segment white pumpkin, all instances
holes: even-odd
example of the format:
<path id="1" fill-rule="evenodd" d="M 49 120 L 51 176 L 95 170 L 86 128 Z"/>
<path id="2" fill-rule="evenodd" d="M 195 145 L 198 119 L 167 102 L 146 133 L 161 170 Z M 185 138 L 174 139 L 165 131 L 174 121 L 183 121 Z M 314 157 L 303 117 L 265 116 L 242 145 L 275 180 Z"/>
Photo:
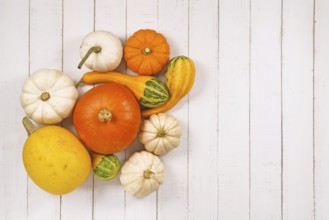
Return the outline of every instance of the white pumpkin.
<path id="1" fill-rule="evenodd" d="M 26 80 L 23 86 L 20 98 L 21 104 L 27 116 L 36 122 L 42 124 L 55 124 L 70 116 L 77 100 L 78 96 L 78 92 L 72 79 L 59 70 L 51 69 L 40 69 L 32 74 L 29 79 Z"/>
<path id="2" fill-rule="evenodd" d="M 155 155 L 146 151 L 142 151 L 140 152 L 136 152 L 126 161 L 121 170 L 120 181 L 124 188 L 127 192 L 132 194 L 137 197 L 144 197 L 157 190 L 164 181 L 164 166 L 161 160 Z"/>
<path id="3" fill-rule="evenodd" d="M 142 123 L 139 135 L 139 139 L 142 144 L 144 144 L 146 150 L 153 153 L 157 155 L 163 155 L 175 148 L 179 146 L 180 142 L 180 138 L 182 134 L 182 130 L 177 119 L 174 116 L 163 113 L 158 113 L 160 114 L 155 114 L 151 115 L 149 119 L 146 120 Z"/>
<path id="4" fill-rule="evenodd" d="M 84 39 L 80 47 L 80 55 L 82 59 L 78 67 L 80 68 L 84 64 L 90 69 L 99 72 L 106 72 L 111 71 L 117 68 L 122 60 L 123 52 L 123 47 L 120 39 L 109 32 L 100 30 L 93 32 L 89 33 Z"/>

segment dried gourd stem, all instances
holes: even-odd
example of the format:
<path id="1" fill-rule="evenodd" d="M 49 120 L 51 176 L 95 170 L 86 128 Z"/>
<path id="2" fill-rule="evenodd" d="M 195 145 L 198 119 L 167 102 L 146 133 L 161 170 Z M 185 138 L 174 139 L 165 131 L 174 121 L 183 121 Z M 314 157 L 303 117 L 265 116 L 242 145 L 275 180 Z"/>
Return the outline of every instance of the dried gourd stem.
<path id="1" fill-rule="evenodd" d="M 157 134 L 157 137 L 165 137 L 167 134 L 167 132 L 163 130 L 159 130 Z"/>
<path id="2" fill-rule="evenodd" d="M 143 54 L 147 55 L 151 54 L 151 49 L 148 47 L 147 47 L 143 49 Z"/>
<path id="3" fill-rule="evenodd" d="M 82 66 L 91 54 L 91 53 L 95 52 L 93 53 L 97 53 L 101 52 L 102 48 L 99 46 L 95 46 L 91 47 L 85 55 L 80 62 L 78 66 L 78 67 L 80 70 Z"/>
<path id="4" fill-rule="evenodd" d="M 155 175 L 155 173 L 150 170 L 145 170 L 143 174 L 143 175 L 145 179 L 149 179 Z"/>
<path id="5" fill-rule="evenodd" d="M 106 109 L 102 109 L 98 114 L 98 117 L 99 121 L 103 122 L 107 122 L 111 120 L 112 118 L 112 112 L 110 110 Z"/>
<path id="6" fill-rule="evenodd" d="M 29 118 L 25 116 L 22 121 L 25 128 L 29 136 L 36 130 L 37 130 L 37 127 L 33 124 Z"/>
<path id="7" fill-rule="evenodd" d="M 40 97 L 42 101 L 46 101 L 51 97 L 49 93 L 47 92 L 43 92 Z"/>
<path id="8" fill-rule="evenodd" d="M 76 89 L 77 88 L 82 84 L 83 84 L 83 79 L 81 78 L 75 85 Z"/>

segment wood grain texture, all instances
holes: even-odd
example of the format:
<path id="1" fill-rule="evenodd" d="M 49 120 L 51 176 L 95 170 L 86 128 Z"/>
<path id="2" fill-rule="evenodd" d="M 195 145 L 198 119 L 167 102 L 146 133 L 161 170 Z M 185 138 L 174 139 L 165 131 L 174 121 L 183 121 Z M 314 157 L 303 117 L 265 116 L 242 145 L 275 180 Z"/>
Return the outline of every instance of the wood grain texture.
<path id="1" fill-rule="evenodd" d="M 241 1 L 221 0 L 219 7 L 219 62 L 218 101 L 218 193 L 218 219 L 238 220 L 244 220 L 249 219 L 249 102 L 250 60 L 250 55 L 249 51 L 250 45 L 250 6 L 249 1 Z"/>
<path id="2" fill-rule="evenodd" d="M 191 59 L 195 61 L 196 69 L 195 83 L 189 95 L 189 108 L 188 117 L 189 121 L 188 134 L 188 146 L 189 150 L 188 167 L 188 200 L 189 219 L 203 219 L 205 215 L 210 220 L 218 218 L 217 205 L 217 198 L 218 186 L 217 181 L 218 161 L 217 130 L 217 103 L 218 69 L 218 6 L 217 1 L 208 0 L 203 1 L 189 0 L 189 55 Z M 213 37 L 210 39 L 205 39 L 205 33 Z"/>
<path id="3" fill-rule="evenodd" d="M 183 132 L 181 139 L 181 142 L 178 148 L 161 157 L 165 165 L 166 173 L 166 179 L 158 194 L 158 200 L 157 215 L 159 220 L 175 219 L 178 215 L 181 220 L 188 219 L 188 148 L 188 97 L 185 97 L 179 102 L 180 103 L 168 112 L 178 119 Z M 159 0 L 159 31 L 165 35 L 170 46 L 170 58 L 180 55 L 184 55 L 188 56 L 188 43 L 189 35 L 188 31 L 189 15 L 189 2 L 186 0 L 181 1 L 173 0 Z M 170 11 L 171 16 L 167 16 L 169 11 Z"/>
<path id="4" fill-rule="evenodd" d="M 251 34 L 250 45 L 250 144 L 250 219 L 259 220 L 265 219 L 274 220 L 281 218 L 281 132 L 281 21 L 282 9 L 280 1 L 275 1 L 267 2 L 256 0 L 251 0 L 251 25 L 250 30 Z"/>
<path id="5" fill-rule="evenodd" d="M 283 20 L 282 51 L 282 96 L 283 144 L 283 220 L 294 219 L 306 220 L 314 219 L 313 152 L 313 51 L 313 1 L 309 0 L 298 1 L 292 0 L 283 1 Z"/>
<path id="6" fill-rule="evenodd" d="M 328 60 L 329 54 L 329 46 L 328 42 L 329 36 L 329 17 L 328 13 L 329 7 L 329 1 L 317 0 L 315 3 L 315 41 L 314 86 L 314 130 L 315 156 L 314 154 L 315 162 L 315 168 L 314 172 L 315 178 L 315 219 L 326 219 L 329 215 L 329 178 L 328 174 L 329 160 L 329 119 L 328 115 L 329 109 L 329 73 L 329 64 Z"/>
<path id="7" fill-rule="evenodd" d="M 2 74 L 0 82 L 0 102 L 4 104 L 0 107 L 1 111 L 0 118 L 1 123 L 0 130 L 1 137 L 0 140 L 0 219 L 27 219 L 28 208 L 27 203 L 28 192 L 27 187 L 27 177 L 22 160 L 22 150 L 27 134 L 24 129 L 21 122 L 23 111 L 20 104 L 19 99 L 21 91 L 21 87 L 28 76 L 29 72 L 29 19 L 28 2 L 14 1 L 0 1 L 0 47 L 3 52 L 0 53 L 0 62 L 4 68 Z M 16 7 L 19 3 L 22 7 Z"/>

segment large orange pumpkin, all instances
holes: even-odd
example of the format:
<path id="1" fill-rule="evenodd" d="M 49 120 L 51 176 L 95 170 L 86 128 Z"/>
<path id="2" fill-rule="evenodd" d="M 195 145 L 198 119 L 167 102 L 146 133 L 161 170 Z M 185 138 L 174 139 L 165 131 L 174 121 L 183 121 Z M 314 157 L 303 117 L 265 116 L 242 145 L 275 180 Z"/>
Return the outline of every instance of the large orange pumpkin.
<path id="1" fill-rule="evenodd" d="M 127 40 L 124 50 L 124 58 L 127 63 L 128 68 L 141 75 L 151 75 L 159 73 L 163 68 L 169 60 L 170 48 L 165 37 L 161 34 L 153 30 L 148 29 L 144 29 L 136 32 Z"/>
<path id="2" fill-rule="evenodd" d="M 141 114 L 138 102 L 128 88 L 116 83 L 107 83 L 95 87 L 86 92 L 79 100 L 75 108 L 73 116 L 73 122 L 76 130 L 82 141 L 91 149 L 96 152 L 104 154 L 112 154 L 126 149 L 134 140 L 139 130 L 141 121 Z"/>

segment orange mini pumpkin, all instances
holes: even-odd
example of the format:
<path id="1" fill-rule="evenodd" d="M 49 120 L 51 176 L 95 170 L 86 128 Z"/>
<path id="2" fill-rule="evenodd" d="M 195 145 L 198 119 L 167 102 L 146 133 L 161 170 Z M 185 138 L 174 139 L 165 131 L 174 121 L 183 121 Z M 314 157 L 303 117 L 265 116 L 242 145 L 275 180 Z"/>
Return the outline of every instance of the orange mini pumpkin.
<path id="1" fill-rule="evenodd" d="M 127 63 L 128 68 L 141 75 L 151 75 L 159 73 L 163 68 L 169 60 L 170 48 L 168 43 L 165 37 L 161 34 L 153 30 L 148 29 L 144 29 L 136 32 L 128 39 L 124 49 L 124 58 Z"/>
<path id="2" fill-rule="evenodd" d="M 79 100 L 75 108 L 73 116 L 73 122 L 76 130 L 82 141 L 91 149 L 96 152 L 104 154 L 112 154 L 126 149 L 135 139 L 140 127 L 141 119 L 141 114 L 138 102 L 128 88 L 116 83 L 107 83 L 95 87 L 86 92 Z"/>

